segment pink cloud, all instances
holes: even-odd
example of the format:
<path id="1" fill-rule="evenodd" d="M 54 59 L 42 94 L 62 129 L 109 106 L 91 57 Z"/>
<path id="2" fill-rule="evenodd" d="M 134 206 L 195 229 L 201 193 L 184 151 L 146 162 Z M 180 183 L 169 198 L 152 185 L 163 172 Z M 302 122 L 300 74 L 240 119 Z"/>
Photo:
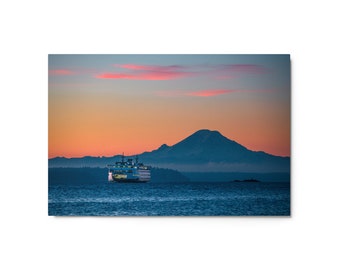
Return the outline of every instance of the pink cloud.
<path id="1" fill-rule="evenodd" d="M 271 89 L 253 89 L 249 90 L 243 89 L 209 89 L 207 90 L 201 90 L 199 91 L 186 93 L 185 95 L 190 96 L 207 97 L 220 95 L 233 93 L 238 92 L 258 93 L 269 93 L 274 91 Z"/>
<path id="2" fill-rule="evenodd" d="M 156 95 L 164 97 L 177 97 L 184 96 L 205 97 L 209 97 L 228 94 L 233 93 L 240 92 L 261 93 L 269 93 L 275 91 L 271 89 L 256 89 L 252 90 L 236 89 L 205 89 L 207 90 L 192 91 L 190 92 L 182 90 L 180 90 L 160 91 L 156 92 Z"/>
<path id="3" fill-rule="evenodd" d="M 115 66 L 126 69 L 131 70 L 129 73 L 105 73 L 96 75 L 95 77 L 101 79 L 120 79 L 141 80 L 171 80 L 188 77 L 193 75 L 193 72 L 187 72 L 182 70 L 183 66 L 152 66 L 144 65 L 126 64 L 121 65 L 115 65 Z"/>
<path id="4" fill-rule="evenodd" d="M 116 64 L 115 66 L 122 68 L 136 70 L 143 70 L 147 69 L 148 66 L 143 65 L 127 64 Z"/>
<path id="5" fill-rule="evenodd" d="M 114 66 L 126 69 L 135 70 L 149 71 L 158 72 L 178 72 L 186 68 L 185 66 L 175 65 L 162 66 L 156 65 L 145 65 L 127 64 L 118 64 Z"/>
<path id="6" fill-rule="evenodd" d="M 73 75 L 75 72 L 68 69 L 56 69 L 54 70 L 49 70 L 49 74 L 52 75 Z"/>
<path id="7" fill-rule="evenodd" d="M 95 78 L 102 79 L 121 79 L 140 80 L 170 80 L 177 79 L 189 76 L 188 74 L 184 74 L 180 72 L 144 72 L 142 73 L 105 73 L 96 75 Z"/>
<path id="8" fill-rule="evenodd" d="M 206 97 L 208 97 L 226 94 L 239 91 L 240 90 L 221 89 L 209 89 L 205 90 L 193 91 L 190 92 L 178 90 L 166 91 L 158 91 L 156 94 L 159 96 L 167 97 L 186 96 Z"/>
<path id="9" fill-rule="evenodd" d="M 183 78 L 191 76 L 191 73 L 185 72 L 167 71 L 153 71 L 151 72 L 147 72 L 140 74 L 139 73 L 136 77 L 137 79 L 146 80 L 170 80 Z"/>
<path id="10" fill-rule="evenodd" d="M 107 72 L 95 75 L 95 78 L 102 79 L 118 79 L 141 80 L 172 80 L 196 76 L 211 76 L 216 78 L 214 79 L 230 79 L 237 78 L 243 74 L 257 74 L 266 73 L 268 70 L 262 66 L 258 65 L 246 64 L 218 65 L 196 65 L 192 66 L 174 65 L 141 65 L 129 63 L 130 64 L 115 64 L 114 67 L 125 70 L 122 72 Z"/>

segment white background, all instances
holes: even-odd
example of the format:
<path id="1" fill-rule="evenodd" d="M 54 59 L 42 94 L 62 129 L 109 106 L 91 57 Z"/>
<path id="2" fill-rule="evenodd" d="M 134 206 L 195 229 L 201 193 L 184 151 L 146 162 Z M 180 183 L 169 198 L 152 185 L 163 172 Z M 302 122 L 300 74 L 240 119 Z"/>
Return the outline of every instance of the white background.
<path id="1" fill-rule="evenodd" d="M 339 208 L 340 177 L 339 166 L 339 72 L 339 10 L 335 1 L 161 1 L 36 1 L 4 1 L 0 4 L 1 52 L 0 64 L 1 156 L 0 208 L 1 212 L 0 233 L 0 269 L 262 269 L 339 269 Z M 292 61 L 292 217 L 286 218 L 63 218 L 48 217 L 47 212 L 47 86 L 47 57 L 49 53 L 279 53 L 290 53 Z"/>

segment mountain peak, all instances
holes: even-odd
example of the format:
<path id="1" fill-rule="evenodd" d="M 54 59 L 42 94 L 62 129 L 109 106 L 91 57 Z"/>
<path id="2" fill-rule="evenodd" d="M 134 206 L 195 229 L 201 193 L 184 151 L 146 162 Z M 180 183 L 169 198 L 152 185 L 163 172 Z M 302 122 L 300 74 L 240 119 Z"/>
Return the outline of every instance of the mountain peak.
<path id="1" fill-rule="evenodd" d="M 214 130 L 214 131 L 206 129 L 202 129 L 197 131 L 188 137 L 184 140 L 181 142 L 185 141 L 189 141 L 197 143 L 203 143 L 210 142 L 215 141 L 213 142 L 229 141 L 229 139 L 228 139 L 222 135 L 219 131 Z"/>
<path id="2" fill-rule="evenodd" d="M 202 133 L 200 134 L 207 133 L 219 133 L 220 135 L 219 131 L 215 130 L 204 129 L 201 129 L 197 131 L 193 133 L 195 134 L 196 133 Z"/>
<path id="3" fill-rule="evenodd" d="M 195 132 L 183 140 L 179 142 L 171 147 L 171 152 L 175 151 L 176 152 L 181 153 L 181 155 L 201 155 L 207 157 L 210 155 L 214 155 L 219 152 L 223 153 L 227 150 L 232 150 L 236 148 L 243 148 L 242 146 L 227 138 L 223 136 L 220 132 L 216 131 L 212 131 L 207 129 L 202 129 Z"/>
<path id="4" fill-rule="evenodd" d="M 199 130 L 192 134 L 192 135 L 207 136 L 216 136 L 216 135 L 220 136 L 224 137 L 223 136 L 220 132 L 216 130 L 202 129 L 200 130 Z"/>

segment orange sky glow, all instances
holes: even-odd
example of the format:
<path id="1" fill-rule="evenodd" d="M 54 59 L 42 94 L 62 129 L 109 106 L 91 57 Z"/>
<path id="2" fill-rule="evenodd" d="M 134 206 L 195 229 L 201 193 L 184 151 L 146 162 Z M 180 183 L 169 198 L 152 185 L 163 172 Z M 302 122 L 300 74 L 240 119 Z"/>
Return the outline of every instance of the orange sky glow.
<path id="1" fill-rule="evenodd" d="M 290 156 L 290 61 L 287 55 L 270 56 L 232 55 L 223 55 L 219 57 L 211 55 L 63 55 L 49 55 L 49 123 L 48 128 L 49 158 L 60 156 L 67 157 L 98 156 L 111 156 L 119 154 L 132 155 L 154 150 L 165 143 L 171 146 L 200 129 L 218 130 L 221 134 L 241 144 L 251 150 L 262 151 L 275 155 Z"/>

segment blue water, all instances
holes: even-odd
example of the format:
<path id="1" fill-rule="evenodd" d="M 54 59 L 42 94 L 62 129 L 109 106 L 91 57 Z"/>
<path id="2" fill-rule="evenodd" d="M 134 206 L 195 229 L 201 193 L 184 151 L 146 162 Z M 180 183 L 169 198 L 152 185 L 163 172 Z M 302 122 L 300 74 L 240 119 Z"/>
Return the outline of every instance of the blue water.
<path id="1" fill-rule="evenodd" d="M 49 215 L 56 216 L 285 216 L 290 215 L 290 183 L 237 183 L 229 182 L 227 183 L 190 183 L 176 184 L 164 183 L 128 184 L 106 183 L 87 185 L 49 185 L 49 196 L 48 207 Z"/>

